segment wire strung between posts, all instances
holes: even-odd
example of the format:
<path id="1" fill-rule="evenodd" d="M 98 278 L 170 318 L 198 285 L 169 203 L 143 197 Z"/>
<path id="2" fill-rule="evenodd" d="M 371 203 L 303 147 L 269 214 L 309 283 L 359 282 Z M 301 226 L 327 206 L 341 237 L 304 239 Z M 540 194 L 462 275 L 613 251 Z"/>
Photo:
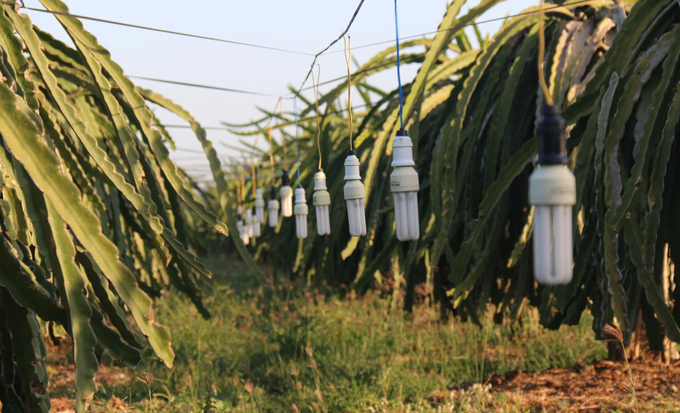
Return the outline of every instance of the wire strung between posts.
<path id="1" fill-rule="evenodd" d="M 343 38 L 344 42 L 345 50 L 345 59 L 347 64 L 348 80 L 348 112 L 350 131 L 349 135 L 350 143 L 350 150 L 353 150 L 353 121 L 351 101 L 351 89 L 352 85 L 351 74 L 351 69 L 350 65 L 351 61 L 351 40 L 348 35 L 347 38 Z"/>
<path id="2" fill-rule="evenodd" d="M 319 56 L 323 54 L 327 51 L 348 33 L 355 20 L 365 1 L 366 0 L 361 0 L 345 30 L 334 40 L 325 48 L 314 56 L 314 58 L 309 70 L 305 78 L 300 87 L 294 96 L 299 96 L 304 86 L 311 75 L 317 60 Z"/>
<path id="3" fill-rule="evenodd" d="M 397 67 L 397 71 L 399 94 L 399 101 L 400 107 L 399 111 L 401 130 L 405 129 L 404 128 L 403 113 L 403 95 L 401 78 L 400 67 L 400 49 L 399 28 L 398 13 L 397 0 L 394 0 L 395 25 L 396 31 L 396 45 Z"/>
<path id="4" fill-rule="evenodd" d="M 554 103 L 551 94 L 550 90 L 545 79 L 544 67 L 545 53 L 545 41 L 544 22 L 545 18 L 543 0 L 540 0 L 539 7 L 539 47 L 538 66 L 539 80 L 543 93 L 544 100 L 548 106 L 553 106 Z"/>
<path id="5" fill-rule="evenodd" d="M 517 14 L 494 18 L 486 20 L 476 21 L 471 23 L 455 25 L 451 27 L 437 30 L 403 37 L 401 40 L 409 40 L 443 32 L 454 31 L 473 26 L 500 21 L 504 21 L 512 18 L 538 14 L 540 11 L 528 11 Z M 582 0 L 571 3 L 560 5 L 555 5 L 545 8 L 545 11 L 549 11 L 555 9 L 565 7 L 571 7 L 592 2 L 592 0 Z M 384 41 L 376 42 L 353 47 L 356 50 L 365 48 L 393 43 L 393 40 L 386 40 Z M 337 54 L 342 52 L 342 50 L 333 50 L 335 51 L 326 52 L 325 55 Z"/>
<path id="6" fill-rule="evenodd" d="M 58 16 L 65 16 L 102 23 L 137 29 L 192 38 L 203 40 L 225 43 L 241 46 L 269 50 L 299 55 L 312 56 L 312 54 L 304 52 L 249 43 L 231 40 L 188 33 L 133 24 L 93 17 L 69 13 L 29 7 L 13 2 L 3 2 L 3 5 L 8 5 L 17 6 L 23 9 L 43 13 L 52 14 Z"/>
<path id="7" fill-rule="evenodd" d="M 301 92 L 313 89 L 313 86 L 305 88 L 301 87 L 298 91 L 279 96 L 258 92 L 227 88 L 217 86 L 196 84 L 170 80 L 150 78 L 139 76 L 128 76 L 131 78 L 135 78 L 184 86 L 208 89 L 233 93 L 242 93 L 270 97 L 276 97 L 279 99 L 286 97 L 291 98 L 294 96 L 298 96 Z M 449 28 L 441 29 L 434 31 L 422 33 L 399 38 L 401 41 L 419 38 L 425 36 L 459 29 L 499 21 L 503 21 L 512 18 L 538 14 L 540 11 L 531 11 L 471 23 L 453 26 Z M 589 3 L 593 0 L 583 0 L 563 5 L 555 5 L 548 7 L 544 7 L 544 12 L 567 6 L 572 7 L 581 4 Z M 394 39 L 352 47 L 355 50 L 375 46 L 393 43 Z M 355 72 L 354 75 L 362 74 L 377 69 L 391 65 L 391 63 L 387 63 L 374 66 Z M 340 77 L 319 83 L 318 86 L 321 86 L 340 81 L 345 79 L 345 77 Z M 324 55 L 334 54 L 342 52 L 344 50 L 335 50 L 337 51 L 325 52 Z M 13 5 L 16 3 L 10 2 L 5 2 L 6 5 Z M 277 99 L 276 106 L 279 104 Z M 271 116 L 270 121 L 274 118 Z"/>
<path id="8" fill-rule="evenodd" d="M 320 143 L 321 137 L 321 124 L 319 114 L 319 98 L 318 83 L 317 83 L 320 78 L 320 71 L 321 73 L 320 65 L 318 65 L 318 74 L 316 80 L 312 72 L 312 79 L 314 86 L 314 93 L 316 113 L 317 131 L 317 145 L 318 149 L 319 159 L 318 169 L 321 170 L 322 168 L 322 155 Z"/>
<path id="9" fill-rule="evenodd" d="M 170 84 L 189 87 L 198 88 L 221 91 L 259 96 L 268 97 L 278 97 L 275 95 L 258 92 L 223 87 L 190 83 L 179 81 L 170 80 L 153 78 L 141 76 L 130 75 L 127 77 L 131 78 L 145 80 L 154 82 Z"/>
<path id="10" fill-rule="evenodd" d="M 302 187 L 300 176 L 300 153 L 298 137 L 298 127 L 297 104 L 297 100 L 295 99 L 293 100 L 294 108 L 295 130 L 295 134 L 297 153 L 297 163 L 298 185 Z"/>

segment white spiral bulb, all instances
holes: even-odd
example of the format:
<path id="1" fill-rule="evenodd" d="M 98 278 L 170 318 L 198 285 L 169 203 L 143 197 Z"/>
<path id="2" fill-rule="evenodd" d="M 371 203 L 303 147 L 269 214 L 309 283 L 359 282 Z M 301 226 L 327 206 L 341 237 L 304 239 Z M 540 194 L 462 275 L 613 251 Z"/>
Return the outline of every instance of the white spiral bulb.
<path id="1" fill-rule="evenodd" d="M 320 236 L 329 235 L 331 231 L 330 224 L 330 195 L 327 190 L 326 181 L 326 176 L 321 168 L 314 176 L 315 186 L 315 190 L 313 199 L 313 203 L 316 209 L 317 231 Z"/>
<path id="2" fill-rule="evenodd" d="M 394 199 L 394 203 L 396 227 L 396 233 L 398 240 L 403 241 L 417 240 L 420 236 L 420 228 L 418 206 L 418 197 L 419 183 L 418 174 L 414 168 L 415 163 L 413 159 L 412 150 L 412 140 L 404 130 L 400 130 L 395 137 L 393 143 L 393 157 L 392 166 L 394 169 L 390 176 L 390 186 Z"/>
<path id="3" fill-rule="evenodd" d="M 264 212 L 265 202 L 263 198 L 262 190 L 259 188 L 256 189 L 255 208 L 255 215 L 258 223 L 264 223 L 265 221 L 264 216 Z"/>
<path id="4" fill-rule="evenodd" d="M 305 191 L 303 187 L 298 187 L 295 191 L 295 206 L 294 210 L 296 221 L 296 231 L 297 237 L 302 239 L 306 238 L 308 234 L 307 223 L 308 207 L 306 201 Z"/>
<path id="5" fill-rule="evenodd" d="M 360 170 L 360 163 L 354 150 L 350 150 L 345 161 L 345 175 L 344 179 L 346 183 L 344 187 L 344 197 L 347 203 L 347 207 L 350 233 L 353 236 L 365 236 L 367 231 L 366 227 L 365 208 L 364 200 L 365 196 L 365 187 L 361 181 Z"/>

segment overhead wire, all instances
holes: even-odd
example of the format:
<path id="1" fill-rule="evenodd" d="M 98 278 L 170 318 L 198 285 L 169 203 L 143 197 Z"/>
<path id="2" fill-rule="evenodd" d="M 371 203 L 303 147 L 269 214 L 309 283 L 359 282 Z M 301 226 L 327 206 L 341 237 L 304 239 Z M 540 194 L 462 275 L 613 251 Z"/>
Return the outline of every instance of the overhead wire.
<path id="1" fill-rule="evenodd" d="M 459 30 L 463 28 L 500 21 L 504 21 L 512 18 L 525 16 L 539 14 L 539 10 L 535 11 L 529 11 L 485 20 L 477 21 L 471 23 L 455 25 L 448 28 L 406 36 L 401 38 L 402 41 L 406 40 L 410 40 L 438 33 Z M 547 11 L 568 6 L 574 6 L 592 2 L 592 0 L 580 0 L 568 4 L 554 5 L 550 7 L 546 7 L 543 11 Z M 354 47 L 354 50 L 367 48 L 375 46 L 384 45 L 393 43 L 393 39 L 382 41 L 361 45 Z M 326 55 L 342 53 L 342 48 L 324 53 Z"/>
<path id="2" fill-rule="evenodd" d="M 348 33 L 355 20 L 359 13 L 365 1 L 366 0 L 361 0 L 359 4 L 355 10 L 347 26 L 343 32 L 325 48 L 315 55 L 309 70 L 307 74 L 295 95 L 298 96 L 300 95 L 302 89 L 306 83 L 310 76 L 313 70 L 317 60 L 319 56 L 323 54 L 327 51 Z"/>
<path id="3" fill-rule="evenodd" d="M 133 78 L 138 79 L 156 82 L 190 87 L 198 88 L 221 91 L 259 96 L 268 97 L 279 97 L 276 95 L 251 91 L 215 86 L 198 84 L 164 79 L 153 78 L 141 76 L 132 75 L 128 75 L 129 78 Z"/>
<path id="4" fill-rule="evenodd" d="M 536 11 L 523 12 L 517 14 L 460 25 L 452 26 L 452 27 L 399 38 L 400 42 L 442 32 L 457 30 L 467 27 L 499 21 L 507 20 L 507 19 L 542 13 L 539 9 Z M 203 88 L 238 93 L 245 93 L 269 97 L 288 98 L 298 95 L 303 91 L 312 90 L 315 86 L 303 87 L 296 92 L 293 92 L 279 96 L 257 92 L 233 90 L 216 86 L 204 85 L 197 85 L 175 81 L 164 81 L 165 83 L 180 84 L 186 86 Z M 362 69 L 354 72 L 354 76 L 392 65 L 393 63 L 389 62 Z M 593 0 L 583 0 L 563 5 L 556 5 L 542 8 L 544 12 L 566 6 L 573 6 L 590 2 Z M 353 50 L 384 44 L 393 43 L 395 40 L 390 40 L 357 46 L 352 46 Z M 342 76 L 322 82 L 319 82 L 317 86 L 322 86 L 340 81 L 345 80 L 347 76 Z M 323 53 L 326 55 L 344 52 L 344 49 Z M 280 103 L 277 101 L 276 106 Z"/>
<path id="5" fill-rule="evenodd" d="M 303 87 L 311 74 L 311 70 L 298 91 L 279 96 L 272 94 L 210 85 L 206 85 L 180 81 L 139 76 L 129 76 L 129 77 L 151 81 L 220 91 L 234 93 L 247 94 L 266 97 L 274 97 L 281 98 L 299 95 L 302 91 L 311 90 L 315 86 Z M 442 32 L 457 30 L 467 27 L 506 20 L 512 18 L 532 15 L 566 6 L 573 6 L 588 3 L 593 0 L 583 0 L 563 5 L 555 5 L 548 7 L 543 7 L 543 10 L 522 12 L 516 14 L 458 25 L 447 28 L 437 30 L 408 36 L 399 38 L 402 41 L 417 38 Z M 376 42 L 353 47 L 354 50 L 391 43 L 395 40 L 385 40 L 387 41 Z M 387 63 L 356 71 L 354 76 L 361 74 L 393 64 Z M 68 13 L 54 12 L 47 10 L 36 9 L 25 7 L 24 9 L 66 15 L 81 18 L 87 17 Z M 315 55 L 316 57 L 343 52 L 343 50 L 327 51 L 328 47 Z M 339 81 L 344 80 L 345 76 L 318 83 L 318 87 Z M 348 31 L 361 6 L 361 3 L 355 12 L 346 31 Z M 2 4 L 12 5 L 17 4 L 13 2 L 5 2 Z M 298 53 L 311 56 L 311 53 Z M 337 38 L 331 45 L 335 44 L 338 40 Z M 174 35 L 176 32 L 169 31 Z M 286 51 L 284 48 L 279 51 Z"/>
<path id="6" fill-rule="evenodd" d="M 11 5 L 18 6 L 22 9 L 61 16 L 73 17 L 79 19 L 137 29 L 186 37 L 230 44 L 246 47 L 255 48 L 299 55 L 312 56 L 312 53 L 303 52 L 287 49 L 257 44 L 195 34 L 151 27 L 99 18 L 65 12 L 55 11 L 30 7 L 14 2 L 3 2 L 4 5 Z"/>

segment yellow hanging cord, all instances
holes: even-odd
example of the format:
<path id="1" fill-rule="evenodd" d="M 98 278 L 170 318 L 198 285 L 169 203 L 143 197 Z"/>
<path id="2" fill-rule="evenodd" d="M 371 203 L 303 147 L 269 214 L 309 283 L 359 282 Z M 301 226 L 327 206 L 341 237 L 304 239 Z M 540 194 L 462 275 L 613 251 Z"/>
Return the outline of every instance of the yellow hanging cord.
<path id="1" fill-rule="evenodd" d="M 281 130 L 282 134 L 282 143 L 284 155 L 284 168 L 286 167 L 287 163 L 287 159 L 286 138 L 285 133 L 282 126 Z M 284 117 L 283 102 L 281 99 L 280 104 L 280 109 L 282 124 L 284 121 Z"/>
<path id="2" fill-rule="evenodd" d="M 272 179 L 274 179 L 275 171 L 274 163 L 273 150 L 273 144 L 272 139 L 273 141 L 272 134 L 272 129 L 271 125 L 269 126 L 268 127 L 268 135 L 270 147 L 270 159 L 271 171 Z"/>
<path id="3" fill-rule="evenodd" d="M 253 199 L 257 198 L 256 197 L 257 181 L 257 174 L 258 170 L 254 154 L 257 149 L 259 145 L 259 135 L 260 134 L 256 135 L 255 143 L 253 152 L 251 154 L 252 176 L 252 183 Z"/>
<path id="4" fill-rule="evenodd" d="M 351 69 L 350 65 L 351 61 L 351 40 L 349 36 L 345 36 L 347 37 L 343 37 L 344 45 L 344 49 L 345 59 L 347 64 L 348 80 L 348 108 L 349 118 L 350 132 L 349 136 L 350 140 L 350 150 L 353 150 L 353 119 L 352 115 L 351 92 L 352 82 L 351 73 Z"/>
<path id="5" fill-rule="evenodd" d="M 539 45 L 538 68 L 539 79 L 540 85 L 543 91 L 544 99 L 547 105 L 553 106 L 554 104 L 550 91 L 545 79 L 544 67 L 545 53 L 545 41 L 544 24 L 545 17 L 543 0 L 540 0 L 539 13 Z"/>
<path id="6" fill-rule="evenodd" d="M 245 159 L 244 157 L 243 169 L 243 173 L 240 178 L 241 178 L 242 194 L 243 211 L 245 215 L 245 205 L 247 200 L 246 189 L 246 164 Z"/>
<path id="7" fill-rule="evenodd" d="M 240 171 L 238 168 L 238 166 L 236 166 L 237 178 L 237 184 L 236 182 L 237 190 L 237 205 L 240 206 L 242 197 L 241 194 L 242 190 L 241 189 L 241 184 Z"/>
<path id="8" fill-rule="evenodd" d="M 319 114 L 319 99 L 318 82 L 320 78 L 320 65 L 318 65 L 318 74 L 315 80 L 314 73 L 312 71 L 312 78 L 314 94 L 316 111 L 316 117 L 318 133 L 317 134 L 317 144 L 319 156 L 319 160 L 318 169 L 321 170 L 322 168 L 322 154 L 320 145 L 321 133 L 321 124 Z"/>

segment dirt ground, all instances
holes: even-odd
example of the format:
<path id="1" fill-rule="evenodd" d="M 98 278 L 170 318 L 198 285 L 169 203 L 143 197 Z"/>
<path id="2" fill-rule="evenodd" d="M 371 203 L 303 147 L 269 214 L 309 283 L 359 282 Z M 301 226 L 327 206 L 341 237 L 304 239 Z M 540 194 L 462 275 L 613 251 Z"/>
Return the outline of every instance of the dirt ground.
<path id="1" fill-rule="evenodd" d="M 513 371 L 503 376 L 493 375 L 488 381 L 494 392 L 502 392 L 512 396 L 514 400 L 519 400 L 523 407 L 535 411 L 601 412 L 617 409 L 625 411 L 635 411 L 631 381 L 631 376 L 641 411 L 654 412 L 669 412 L 680 411 L 680 360 L 668 365 L 648 360 L 642 361 L 634 361 L 630 363 L 631 373 L 627 369 L 625 362 L 599 361 L 590 365 L 579 364 L 569 369 L 559 369 L 555 368 L 540 372 L 531 372 Z"/>

